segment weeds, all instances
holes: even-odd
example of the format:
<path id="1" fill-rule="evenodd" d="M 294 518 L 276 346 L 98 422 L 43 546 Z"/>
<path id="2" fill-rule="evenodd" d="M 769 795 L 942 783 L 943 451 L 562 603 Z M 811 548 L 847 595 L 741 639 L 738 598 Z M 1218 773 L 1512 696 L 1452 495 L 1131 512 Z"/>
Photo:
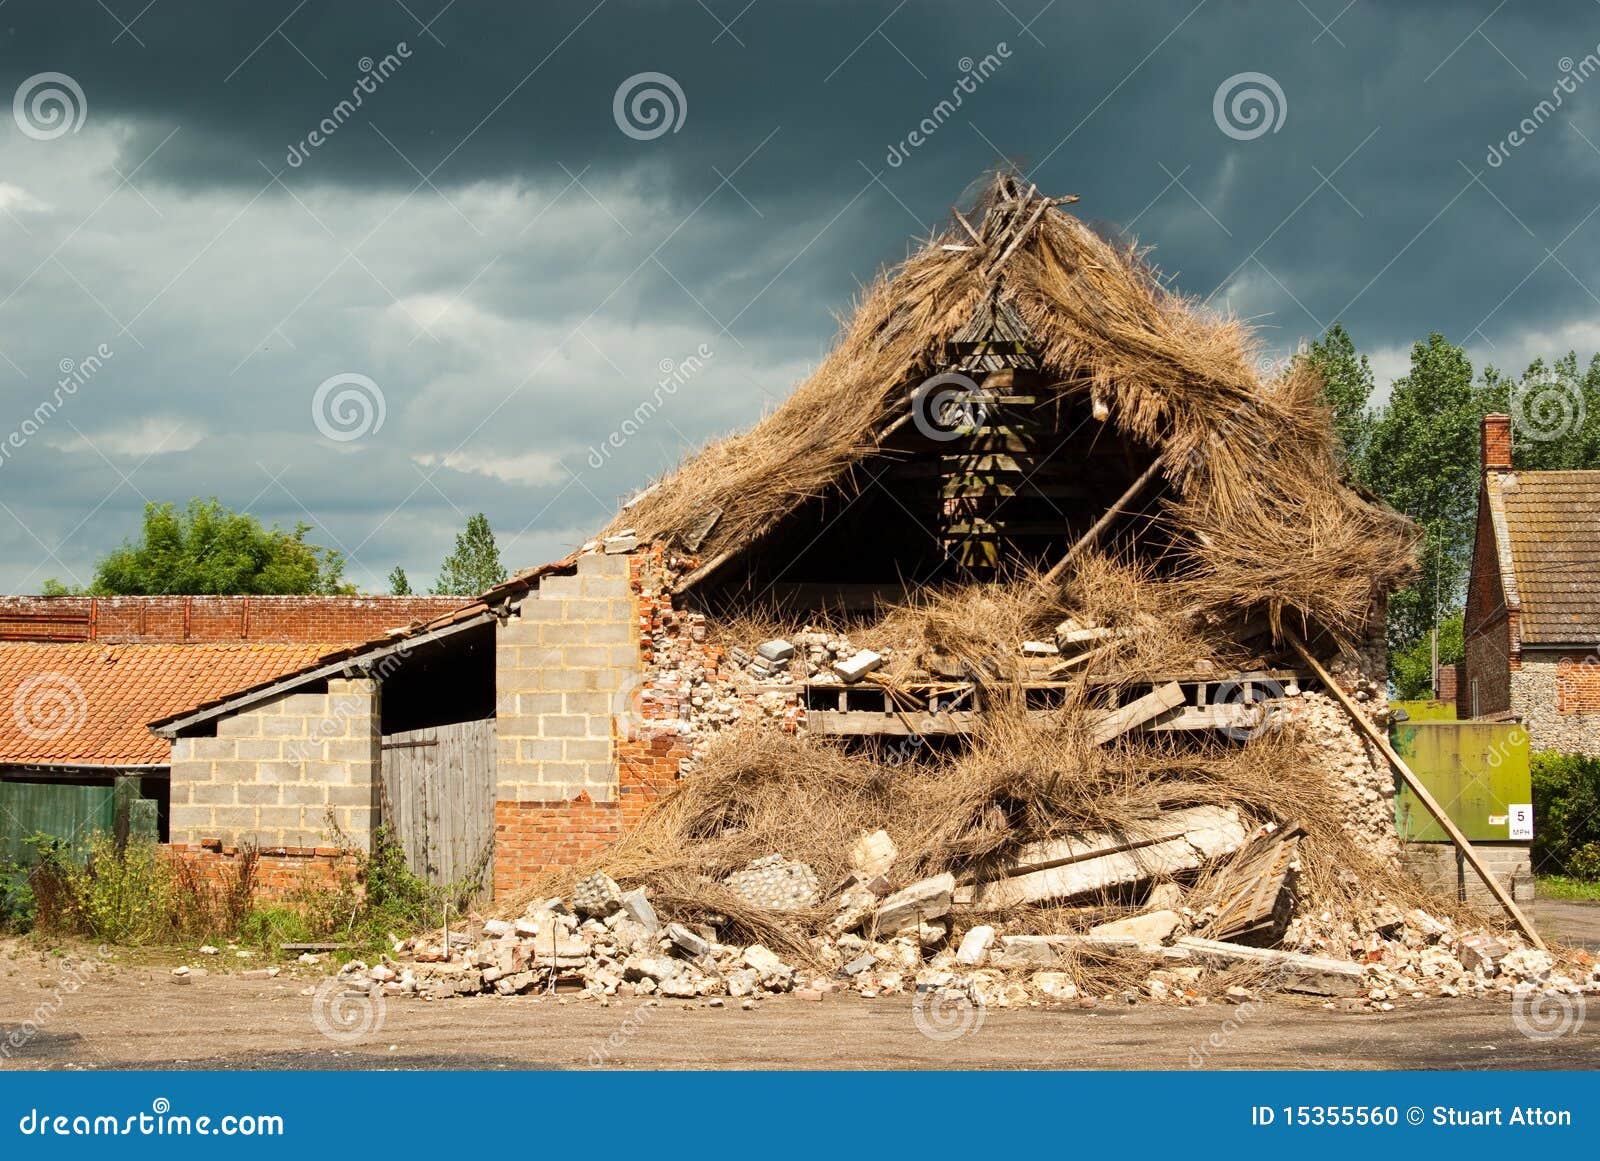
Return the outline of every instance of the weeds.
<path id="1" fill-rule="evenodd" d="M 80 862 L 62 842 L 41 834 L 29 841 L 35 857 L 30 868 L 0 866 L 0 918 L 10 929 L 50 936 L 80 936 L 122 945 L 237 942 L 277 955 L 282 944 L 325 942 L 347 944 L 354 953 L 387 950 L 389 933 L 403 934 L 438 925 L 446 914 L 459 915 L 470 907 L 479 890 L 479 877 L 434 887 L 411 872 L 399 844 L 381 827 L 374 837 L 373 854 L 356 857 L 327 882 L 303 887 L 284 900 L 268 903 L 260 900 L 260 850 L 247 844 L 217 872 L 193 861 L 173 857 L 156 841 L 132 841 L 119 848 L 109 835 L 93 835 Z"/>

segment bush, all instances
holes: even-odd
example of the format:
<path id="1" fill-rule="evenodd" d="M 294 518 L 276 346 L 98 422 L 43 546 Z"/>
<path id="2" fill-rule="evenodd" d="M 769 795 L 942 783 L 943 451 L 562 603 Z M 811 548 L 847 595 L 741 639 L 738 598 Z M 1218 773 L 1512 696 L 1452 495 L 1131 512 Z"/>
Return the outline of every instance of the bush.
<path id="1" fill-rule="evenodd" d="M 1532 852 L 1535 873 L 1566 876 L 1585 881 L 1600 881 L 1600 758 L 1543 752 L 1532 754 L 1532 794 L 1536 826 Z"/>

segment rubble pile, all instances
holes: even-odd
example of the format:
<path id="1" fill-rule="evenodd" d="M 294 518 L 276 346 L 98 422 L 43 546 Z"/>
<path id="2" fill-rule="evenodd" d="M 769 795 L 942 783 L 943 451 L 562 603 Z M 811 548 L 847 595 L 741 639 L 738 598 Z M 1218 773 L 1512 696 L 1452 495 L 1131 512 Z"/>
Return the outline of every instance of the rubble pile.
<path id="1" fill-rule="evenodd" d="M 520 918 L 477 920 L 465 932 L 435 932 L 393 942 L 393 958 L 378 964 L 348 963 L 338 977 L 351 989 L 434 1000 L 463 995 L 567 995 L 606 1002 L 616 996 L 755 1006 L 761 997 L 789 992 L 814 1001 L 829 993 L 851 992 L 868 999 L 922 993 L 1001 1008 L 1068 1003 L 1085 1006 L 1155 1002 L 1186 1006 L 1251 1000 L 1281 992 L 1326 998 L 1326 1002 L 1390 1010 L 1399 1002 L 1428 998 L 1600 994 L 1600 967 L 1581 951 L 1564 963 L 1510 935 L 1466 932 L 1418 907 L 1405 912 L 1377 894 L 1350 914 L 1295 917 L 1277 949 L 1222 942 L 1203 936 L 1213 908 L 1185 906 L 1175 884 L 1161 884 L 1144 911 L 1058 934 L 1004 934 L 962 905 L 963 889 L 948 872 L 888 891 L 897 852 L 886 832 L 864 833 L 850 856 L 855 869 L 819 908 L 827 917 L 805 956 L 782 956 L 760 944 L 724 943 L 714 925 L 661 921 L 644 887 L 626 890 L 602 872 L 583 878 L 565 899 L 556 896 L 529 905 Z M 728 877 L 752 898 L 766 894 L 773 909 L 790 909 L 818 899 L 812 869 L 776 854 Z"/>

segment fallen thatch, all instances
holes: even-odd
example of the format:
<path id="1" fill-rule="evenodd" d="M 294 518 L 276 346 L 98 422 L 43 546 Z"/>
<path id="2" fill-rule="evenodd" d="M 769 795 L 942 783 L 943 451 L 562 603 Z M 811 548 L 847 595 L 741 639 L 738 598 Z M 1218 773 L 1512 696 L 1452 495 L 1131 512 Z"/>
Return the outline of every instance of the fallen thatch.
<path id="1" fill-rule="evenodd" d="M 1402 582 L 1412 568 L 1410 522 L 1343 485 L 1320 376 L 1300 361 L 1275 380 L 1263 379 L 1257 343 L 1247 328 L 1165 288 L 1134 248 L 1113 244 L 1008 173 L 992 180 L 970 211 L 866 290 L 831 353 L 783 405 L 750 430 L 713 443 L 642 495 L 611 527 L 676 542 L 708 560 L 743 550 L 806 499 L 852 485 L 851 470 L 878 449 L 885 433 L 906 413 L 909 392 L 942 368 L 935 354 L 979 318 L 1001 315 L 1021 322 L 1052 391 L 1060 398 L 1091 395 L 1105 404 L 1120 435 L 1157 452 L 1168 495 L 1161 514 L 1177 544 L 1191 598 L 1213 608 L 1265 611 L 1277 628 L 1286 614 L 1348 642 L 1362 633 L 1376 599 Z"/>

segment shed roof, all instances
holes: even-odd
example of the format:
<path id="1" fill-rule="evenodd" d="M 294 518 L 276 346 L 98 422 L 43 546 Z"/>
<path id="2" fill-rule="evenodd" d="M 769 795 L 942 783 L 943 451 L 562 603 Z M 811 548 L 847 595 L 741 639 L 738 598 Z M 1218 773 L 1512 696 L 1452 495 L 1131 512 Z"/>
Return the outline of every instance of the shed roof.
<path id="1" fill-rule="evenodd" d="M 240 687 L 252 685 L 302 667 L 331 648 L 326 644 L 288 645 L 196 645 L 0 642 L 0 764 L 71 766 L 119 766 L 166 765 L 171 745 L 148 731 L 147 722 Z"/>

